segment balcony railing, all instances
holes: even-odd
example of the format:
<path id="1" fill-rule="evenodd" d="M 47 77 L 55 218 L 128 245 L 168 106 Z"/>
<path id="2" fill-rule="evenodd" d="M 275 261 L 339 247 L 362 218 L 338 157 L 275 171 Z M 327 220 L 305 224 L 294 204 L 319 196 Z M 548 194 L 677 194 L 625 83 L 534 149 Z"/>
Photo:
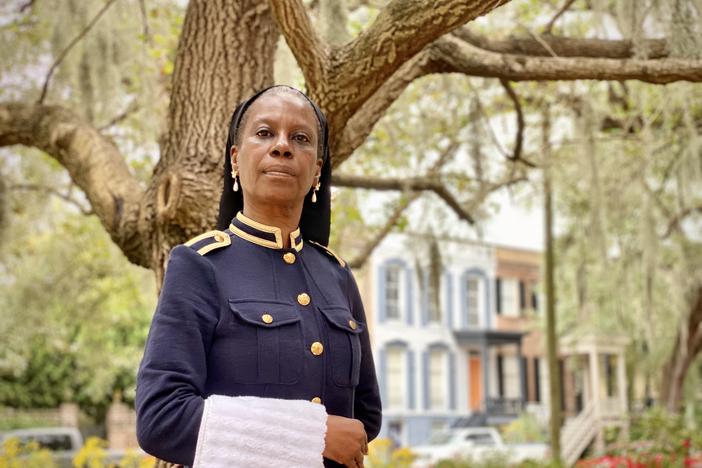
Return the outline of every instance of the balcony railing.
<path id="1" fill-rule="evenodd" d="M 486 401 L 486 410 L 488 415 L 493 416 L 518 416 L 524 409 L 524 402 L 519 398 L 488 398 Z"/>

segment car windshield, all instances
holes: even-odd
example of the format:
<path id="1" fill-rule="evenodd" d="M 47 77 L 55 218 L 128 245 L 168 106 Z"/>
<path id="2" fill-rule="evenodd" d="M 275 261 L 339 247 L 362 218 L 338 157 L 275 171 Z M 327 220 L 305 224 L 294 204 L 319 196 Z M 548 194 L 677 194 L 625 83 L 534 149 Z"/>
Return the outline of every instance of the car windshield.
<path id="1" fill-rule="evenodd" d="M 428 445 L 442 445 L 447 444 L 451 439 L 453 435 L 449 432 L 440 432 L 432 435 L 428 441 Z"/>
<path id="2" fill-rule="evenodd" d="M 495 445 L 495 442 L 491 434 L 487 433 L 475 433 L 473 434 L 468 434 L 465 439 L 465 440 L 473 443 L 474 445 L 487 446 Z"/>

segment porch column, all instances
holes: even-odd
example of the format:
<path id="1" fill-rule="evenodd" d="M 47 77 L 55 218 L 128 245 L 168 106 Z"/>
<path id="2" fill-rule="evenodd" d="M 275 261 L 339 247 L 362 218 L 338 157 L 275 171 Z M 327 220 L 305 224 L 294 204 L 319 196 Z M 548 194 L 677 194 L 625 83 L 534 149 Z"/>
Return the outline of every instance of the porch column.
<path id="1" fill-rule="evenodd" d="M 621 414 L 626 414 L 628 407 L 626 381 L 625 359 L 624 352 L 617 353 L 617 374 L 620 406 L 619 410 Z"/>
<path id="2" fill-rule="evenodd" d="M 599 420 L 600 412 L 600 375 L 596 349 L 592 348 L 589 353 L 590 383 L 590 395 L 591 399 L 590 403 L 593 407 L 595 417 Z"/>
<path id="3" fill-rule="evenodd" d="M 594 424 L 598 427 L 595 440 L 595 446 L 594 446 L 596 453 L 601 453 L 604 449 L 603 429 L 599 427 L 600 415 L 600 376 L 597 350 L 594 344 L 589 353 L 589 361 L 591 380 L 591 393 L 594 417 Z"/>
<path id="4" fill-rule="evenodd" d="M 523 411 L 526 405 L 527 397 L 527 381 L 526 370 L 524 365 L 524 361 L 522 353 L 522 348 L 521 337 L 517 343 L 517 356 L 519 365 L 520 383 L 520 400 L 521 398 L 520 407 L 521 405 L 520 411 Z"/>
<path id="5" fill-rule="evenodd" d="M 488 392 L 489 386 L 489 369 L 490 365 L 487 338 L 480 339 L 480 347 L 482 366 L 482 381 L 483 405 L 483 409 L 487 415 L 488 412 L 488 407 L 487 403 L 489 396 Z"/>

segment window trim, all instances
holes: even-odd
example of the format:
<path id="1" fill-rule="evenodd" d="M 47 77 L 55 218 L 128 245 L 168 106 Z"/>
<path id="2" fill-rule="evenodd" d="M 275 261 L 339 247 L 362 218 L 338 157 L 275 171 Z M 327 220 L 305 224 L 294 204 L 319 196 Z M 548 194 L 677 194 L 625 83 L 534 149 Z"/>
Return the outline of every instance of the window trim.
<path id="1" fill-rule="evenodd" d="M 482 328 L 486 329 L 491 327 L 490 308 L 490 284 L 488 276 L 485 271 L 479 268 L 472 268 L 464 271 L 460 278 L 460 301 L 461 309 L 460 328 L 464 329 L 477 328 Z M 478 322 L 478 326 L 468 325 L 468 318 L 467 282 L 469 278 L 477 278 L 479 282 L 478 284 L 479 288 Z"/>

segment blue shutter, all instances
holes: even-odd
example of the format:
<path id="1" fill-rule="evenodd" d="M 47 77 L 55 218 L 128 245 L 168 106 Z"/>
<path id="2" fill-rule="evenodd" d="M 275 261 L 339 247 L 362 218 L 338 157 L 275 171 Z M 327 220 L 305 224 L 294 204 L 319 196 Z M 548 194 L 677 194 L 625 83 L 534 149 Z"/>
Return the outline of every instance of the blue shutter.
<path id="1" fill-rule="evenodd" d="M 427 272 L 424 272 L 423 277 L 423 287 L 421 291 L 421 296 L 422 300 L 421 305 L 421 325 L 423 326 L 427 325 L 428 321 L 430 296 L 429 291 L 429 276 Z"/>
<path id="2" fill-rule="evenodd" d="M 377 288 L 377 296 L 378 310 L 378 319 L 380 323 L 384 322 L 386 319 L 386 296 L 387 298 L 386 289 L 386 269 L 385 265 L 381 265 L 378 269 Z"/>
<path id="3" fill-rule="evenodd" d="M 406 311 L 406 321 L 408 325 L 413 325 L 413 297 L 414 297 L 412 289 L 412 268 L 405 266 L 405 277 Z"/>
<path id="4" fill-rule="evenodd" d="M 425 410 L 430 410 L 430 394 L 429 369 L 430 359 L 429 352 L 425 350 L 422 353 L 422 372 L 423 406 Z"/>
<path id="5" fill-rule="evenodd" d="M 449 329 L 453 329 L 453 285 L 452 276 L 450 272 L 445 272 L 444 277 L 445 297 L 446 325 Z"/>
<path id="6" fill-rule="evenodd" d="M 496 306 L 496 312 L 498 315 L 502 314 L 502 304 L 501 289 L 502 291 L 501 284 L 501 277 L 500 279 L 499 277 L 495 279 L 495 284 Z"/>
<path id="7" fill-rule="evenodd" d="M 467 289 L 467 285 L 468 275 L 464 273 L 460 278 L 460 303 L 461 324 L 461 328 L 465 329 L 468 328 L 468 312 Z"/>
<path id="8" fill-rule="evenodd" d="M 407 369 L 408 401 L 408 409 L 415 409 L 415 387 L 414 383 L 415 379 L 415 366 L 414 351 L 407 349 Z"/>
<path id="9" fill-rule="evenodd" d="M 448 368 L 449 402 L 449 410 L 456 410 L 456 394 L 455 363 L 455 356 L 453 352 L 449 351 L 448 354 Z"/>
<path id="10" fill-rule="evenodd" d="M 484 310 L 486 319 L 485 322 L 485 328 L 492 328 L 492 313 L 490 297 L 491 297 L 490 291 L 491 287 L 490 281 L 488 277 L 485 273 L 481 271 L 480 274 L 480 281 L 482 282 L 484 291 L 485 291 L 484 298 Z"/>
<path id="11" fill-rule="evenodd" d="M 379 354 L 379 382 L 381 397 L 381 402 L 386 402 L 387 405 L 387 356 L 385 348 L 381 348 Z"/>

